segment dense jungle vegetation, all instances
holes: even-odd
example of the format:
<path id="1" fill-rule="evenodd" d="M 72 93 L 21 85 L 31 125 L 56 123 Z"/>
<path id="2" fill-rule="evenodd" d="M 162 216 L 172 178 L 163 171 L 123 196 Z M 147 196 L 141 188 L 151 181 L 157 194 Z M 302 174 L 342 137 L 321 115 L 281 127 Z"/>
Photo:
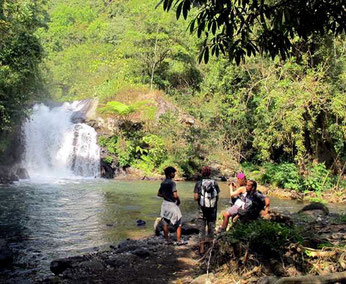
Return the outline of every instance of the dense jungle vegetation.
<path id="1" fill-rule="evenodd" d="M 101 116 L 118 118 L 120 122 L 113 132 L 100 136 L 100 143 L 109 151 L 106 162 L 138 168 L 148 173 L 161 172 L 164 167 L 171 165 L 178 167 L 180 174 L 187 177 L 195 176 L 202 164 L 210 164 L 224 172 L 228 170 L 232 173 L 242 167 L 264 182 L 291 189 L 320 191 L 329 188 L 342 186 L 346 160 L 345 143 L 346 129 L 345 66 L 346 62 L 344 34 L 337 36 L 327 33 L 323 36 L 316 34 L 304 39 L 297 36 L 293 38 L 290 56 L 284 60 L 276 55 L 273 60 L 270 56 L 243 57 L 247 60 L 237 65 L 221 54 L 217 57 L 208 56 L 208 63 L 199 63 L 199 52 L 204 40 L 188 30 L 188 22 L 197 14 L 197 7 L 190 10 L 186 20 L 177 20 L 174 12 L 165 12 L 161 7 L 155 8 L 158 0 L 107 1 L 103 0 L 49 0 L 44 3 L 23 0 L 11 2 L 0 1 L 0 32 L 2 38 L 0 56 L 0 91 L 1 133 L 8 131 L 13 124 L 22 118 L 21 108 L 28 102 L 43 99 L 39 97 L 32 98 L 32 94 L 45 94 L 57 100 L 77 100 L 87 98 L 98 98 L 103 107 L 99 111 Z M 160 100 L 166 102 L 165 114 L 158 116 Z"/>

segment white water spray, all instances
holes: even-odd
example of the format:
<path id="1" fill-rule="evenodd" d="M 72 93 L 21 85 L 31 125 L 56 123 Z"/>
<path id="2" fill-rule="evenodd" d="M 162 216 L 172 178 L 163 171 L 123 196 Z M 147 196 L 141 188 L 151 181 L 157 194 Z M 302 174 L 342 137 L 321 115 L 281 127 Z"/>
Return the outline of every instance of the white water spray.
<path id="1" fill-rule="evenodd" d="M 86 177 L 99 177 L 100 167 L 100 149 L 97 143 L 97 133 L 93 128 L 83 123 L 73 123 L 71 120 L 72 116 L 82 109 L 86 105 L 82 102 L 74 102 L 72 103 L 64 103 L 61 107 L 50 108 L 42 104 L 35 105 L 33 109 L 33 113 L 30 119 L 24 124 L 25 140 L 25 156 L 23 166 L 28 172 L 31 179 L 70 178 L 81 176 Z"/>

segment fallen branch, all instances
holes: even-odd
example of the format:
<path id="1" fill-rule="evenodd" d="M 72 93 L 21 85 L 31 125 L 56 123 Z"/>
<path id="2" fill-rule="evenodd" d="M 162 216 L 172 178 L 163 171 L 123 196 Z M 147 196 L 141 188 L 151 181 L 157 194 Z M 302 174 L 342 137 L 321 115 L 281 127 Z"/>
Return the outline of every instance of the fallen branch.
<path id="1" fill-rule="evenodd" d="M 302 283 L 307 284 L 311 284 L 324 283 L 322 284 L 341 282 L 339 283 L 344 283 L 346 280 L 346 272 L 338 272 L 340 273 L 335 273 L 326 275 L 312 276 L 291 277 L 285 277 L 281 278 L 277 281 L 274 282 L 274 284 L 297 284 Z"/>

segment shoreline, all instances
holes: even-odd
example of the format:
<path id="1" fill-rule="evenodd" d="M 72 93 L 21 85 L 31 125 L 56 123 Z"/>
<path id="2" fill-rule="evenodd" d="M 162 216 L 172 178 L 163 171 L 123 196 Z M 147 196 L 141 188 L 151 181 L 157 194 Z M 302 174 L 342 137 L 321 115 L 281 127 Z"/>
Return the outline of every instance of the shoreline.
<path id="1" fill-rule="evenodd" d="M 168 245 L 162 236 L 153 235 L 136 240 L 127 239 L 115 247 L 111 245 L 109 250 L 97 252 L 80 256 L 75 256 L 54 260 L 51 264 L 51 271 L 56 274 L 38 283 L 113 283 L 159 283 L 177 283 L 182 284 L 193 283 L 197 284 L 212 283 L 218 284 L 245 281 L 244 283 L 255 283 L 260 280 L 267 281 L 262 283 L 274 283 L 282 277 L 292 277 L 310 275 L 303 272 L 306 268 L 300 271 L 298 267 L 291 266 L 291 270 L 275 272 L 276 267 L 282 266 L 278 263 L 270 264 L 269 270 L 264 270 L 259 265 L 255 270 L 240 262 L 241 271 L 232 269 L 227 264 L 219 266 L 212 263 L 209 268 L 208 251 L 202 259 L 198 252 L 198 233 L 193 230 L 185 230 L 181 236 L 188 244 L 180 246 Z M 311 245 L 316 240 L 330 239 L 332 244 L 337 248 L 343 246 L 346 242 L 344 235 L 346 231 L 346 226 L 345 222 L 337 223 L 334 219 L 340 214 L 329 214 L 323 211 L 323 206 L 302 210 L 288 216 L 284 216 L 275 212 L 270 213 L 270 222 L 288 223 L 292 222 L 297 225 L 307 227 L 319 234 L 303 246 L 293 243 L 294 252 L 289 252 L 299 256 L 304 254 L 304 249 L 309 249 L 316 253 L 324 250 L 310 249 Z M 311 274 L 318 278 L 328 273 L 333 277 L 346 277 L 335 261 L 335 270 L 318 271 Z M 216 237 L 215 251 L 212 247 L 208 250 L 213 259 L 217 258 L 218 250 L 223 246 L 217 243 L 224 242 L 224 233 Z M 312 263 L 319 260 L 311 259 Z M 174 233 L 169 236 L 174 239 Z M 335 250 L 331 255 L 336 256 Z M 194 222 L 190 222 L 191 229 Z"/>

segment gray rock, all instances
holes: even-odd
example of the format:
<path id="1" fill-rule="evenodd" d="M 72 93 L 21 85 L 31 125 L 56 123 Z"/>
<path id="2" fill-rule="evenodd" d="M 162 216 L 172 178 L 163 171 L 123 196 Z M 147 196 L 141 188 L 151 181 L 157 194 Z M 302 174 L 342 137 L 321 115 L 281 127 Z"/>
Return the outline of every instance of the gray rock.
<path id="1" fill-rule="evenodd" d="M 139 257 L 144 258 L 150 256 L 150 252 L 146 249 L 142 248 L 139 248 L 131 252 L 133 254 L 138 256 Z"/>
<path id="2" fill-rule="evenodd" d="M 298 213 L 304 213 L 314 215 L 318 214 L 329 215 L 329 211 L 328 206 L 327 208 L 324 204 L 317 202 L 313 202 L 308 205 L 304 206 L 301 210 L 298 211 Z M 314 213 L 313 211 L 318 211 Z"/>
<path id="3" fill-rule="evenodd" d="M 76 266 L 81 262 L 85 260 L 85 257 L 79 256 L 75 256 L 77 257 L 64 258 L 55 260 L 51 262 L 50 266 L 50 270 L 56 275 L 58 275 L 64 272 L 66 269 L 71 268 Z"/>
<path id="4" fill-rule="evenodd" d="M 99 271 L 104 269 L 104 266 L 102 262 L 95 259 L 94 260 L 81 262 L 79 265 L 79 267 L 90 270 L 95 271 Z"/>
<path id="5" fill-rule="evenodd" d="M 19 178 L 20 179 L 28 179 L 30 178 L 28 173 L 26 169 L 24 168 L 19 168 L 16 170 L 16 174 Z"/>
<path id="6" fill-rule="evenodd" d="M 118 268 L 120 267 L 124 267 L 128 266 L 130 262 L 129 258 L 127 258 L 121 255 L 110 255 L 105 261 L 107 265 L 108 265 L 112 267 Z"/>

